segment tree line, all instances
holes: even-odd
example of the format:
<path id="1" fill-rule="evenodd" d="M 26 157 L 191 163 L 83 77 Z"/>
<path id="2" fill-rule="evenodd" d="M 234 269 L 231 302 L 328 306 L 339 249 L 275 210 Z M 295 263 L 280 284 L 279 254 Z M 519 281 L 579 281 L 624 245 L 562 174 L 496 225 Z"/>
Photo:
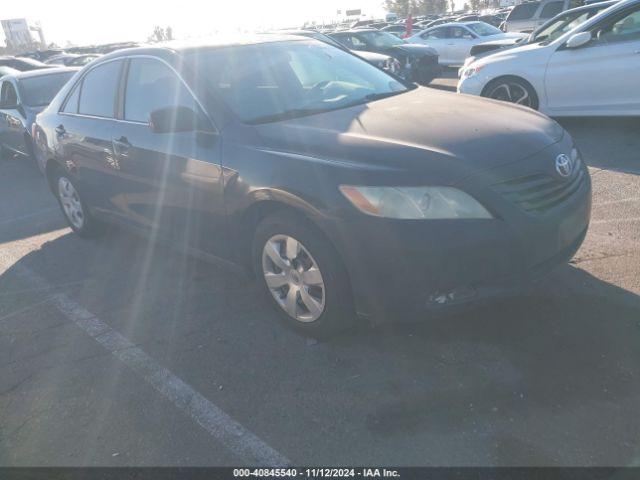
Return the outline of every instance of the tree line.
<path id="1" fill-rule="evenodd" d="M 455 0 L 385 0 L 385 5 L 387 10 L 405 18 L 410 13 L 414 15 L 443 14 L 449 11 L 453 12 L 455 9 Z M 499 7 L 499 0 L 466 0 L 464 6 L 464 10 L 473 11 L 479 11 L 483 9 L 494 8 Z"/>

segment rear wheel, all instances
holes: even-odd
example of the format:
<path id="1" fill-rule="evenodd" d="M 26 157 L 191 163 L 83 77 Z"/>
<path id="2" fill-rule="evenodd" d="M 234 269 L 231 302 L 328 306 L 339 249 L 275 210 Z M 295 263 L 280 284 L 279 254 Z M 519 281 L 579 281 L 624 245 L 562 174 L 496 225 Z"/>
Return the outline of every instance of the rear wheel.
<path id="1" fill-rule="evenodd" d="M 52 185 L 57 198 L 67 222 L 74 232 L 81 236 L 86 237 L 94 236 L 100 233 L 102 225 L 91 215 L 74 182 L 66 173 L 56 172 Z"/>
<path id="2" fill-rule="evenodd" d="M 326 337 L 344 330 L 352 325 L 355 316 L 351 299 L 350 286 L 346 272 L 334 248 L 319 230 L 303 217 L 292 213 L 271 215 L 261 222 L 256 231 L 253 246 L 254 267 L 261 286 L 269 300 L 287 324 L 300 332 L 311 336 Z"/>
<path id="3" fill-rule="evenodd" d="M 538 97 L 534 89 L 525 81 L 516 77 L 503 77 L 491 81 L 485 88 L 482 95 L 485 97 L 522 105 L 537 110 L 539 105 Z"/>

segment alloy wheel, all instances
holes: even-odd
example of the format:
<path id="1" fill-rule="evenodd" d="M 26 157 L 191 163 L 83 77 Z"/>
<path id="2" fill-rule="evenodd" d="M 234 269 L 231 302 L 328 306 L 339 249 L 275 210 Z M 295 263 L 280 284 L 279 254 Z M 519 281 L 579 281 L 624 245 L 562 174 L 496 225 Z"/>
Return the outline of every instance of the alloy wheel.
<path id="1" fill-rule="evenodd" d="M 304 245 L 293 237 L 286 235 L 274 235 L 264 245 L 262 255 L 262 265 L 265 282 L 277 304 L 291 317 L 298 321 L 307 323 L 317 320 L 322 314 L 325 308 L 325 287 L 323 278 L 317 263 Z"/>
<path id="2" fill-rule="evenodd" d="M 82 229 L 85 219 L 83 208 L 78 194 L 75 188 L 69 179 L 65 177 L 60 177 L 58 181 L 58 193 L 60 201 L 66 216 L 70 223 L 77 229 Z"/>
<path id="3" fill-rule="evenodd" d="M 497 85 L 489 91 L 487 97 L 498 100 L 505 101 L 529 107 L 533 107 L 533 100 L 527 88 L 516 82 L 504 82 Z"/>

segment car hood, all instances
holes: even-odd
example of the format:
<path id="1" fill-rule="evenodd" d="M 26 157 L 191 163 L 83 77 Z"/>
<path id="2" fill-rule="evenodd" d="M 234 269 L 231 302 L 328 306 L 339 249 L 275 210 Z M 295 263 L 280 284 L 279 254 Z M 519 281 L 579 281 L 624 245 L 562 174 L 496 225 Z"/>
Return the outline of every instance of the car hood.
<path id="1" fill-rule="evenodd" d="M 486 62 L 501 61 L 513 59 L 521 61 L 524 56 L 537 55 L 544 55 L 543 51 L 549 46 L 538 43 L 525 43 L 521 45 L 515 45 L 514 47 L 497 50 L 494 52 L 490 52 L 491 54 L 482 61 Z"/>
<path id="2" fill-rule="evenodd" d="M 488 41 L 483 42 L 477 45 L 486 45 L 499 46 L 499 47 L 515 45 L 520 40 L 526 37 L 500 37 L 500 38 Z"/>
<path id="3" fill-rule="evenodd" d="M 260 146 L 272 152 L 292 154 L 350 165 L 360 169 L 365 168 L 405 171 L 412 170 L 438 174 L 437 181 L 453 182 L 467 175 L 523 159 L 560 140 L 563 135 L 563 129 L 545 116 L 527 108 L 481 98 L 439 91 L 427 88 L 418 88 L 412 91 L 365 104 L 310 116 L 255 126 Z"/>
<path id="4" fill-rule="evenodd" d="M 408 54 L 413 57 L 420 57 L 426 55 L 438 55 L 436 50 L 431 47 L 425 45 L 406 43 L 408 44 L 400 44 L 393 47 L 393 51 L 401 52 L 402 53 Z"/>
<path id="5" fill-rule="evenodd" d="M 369 62 L 380 63 L 378 62 L 383 62 L 389 59 L 391 56 L 383 54 L 365 51 L 356 50 L 352 50 L 353 53 L 361 57 Z"/>

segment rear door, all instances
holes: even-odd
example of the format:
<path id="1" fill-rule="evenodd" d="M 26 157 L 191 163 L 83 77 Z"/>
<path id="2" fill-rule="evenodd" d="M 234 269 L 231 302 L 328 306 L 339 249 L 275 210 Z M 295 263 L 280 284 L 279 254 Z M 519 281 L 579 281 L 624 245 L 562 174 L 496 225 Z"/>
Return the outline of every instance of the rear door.
<path id="1" fill-rule="evenodd" d="M 560 47 L 553 54 L 548 64 L 545 81 L 549 112 L 561 111 L 565 114 L 572 112 L 588 112 L 592 114 L 611 114 L 640 111 L 640 3 L 635 5 L 615 15 L 610 15 L 590 29 L 594 40 L 582 47 L 571 49 Z"/>
<path id="2" fill-rule="evenodd" d="M 219 137 L 194 96 L 172 67 L 160 59 L 151 57 L 132 57 L 128 64 L 122 96 L 122 111 L 112 133 L 113 147 L 119 173 L 117 189 L 119 211 L 137 225 L 153 231 L 187 249 L 194 249 L 220 255 L 225 234 Z M 168 133 L 154 133 L 149 126 L 150 113 L 156 110 L 176 106 L 189 108 L 201 116 L 203 124 L 212 127 L 205 131 Z"/>
<path id="3" fill-rule="evenodd" d="M 59 124 L 54 128 L 60 157 L 67 167 L 75 174 L 79 181 L 79 187 L 93 209 L 101 213 L 113 213 L 117 210 L 112 186 L 119 173 L 113 154 L 111 136 L 114 122 L 116 95 L 124 62 L 120 59 L 99 64 L 88 71 L 69 93 L 59 113 Z"/>

